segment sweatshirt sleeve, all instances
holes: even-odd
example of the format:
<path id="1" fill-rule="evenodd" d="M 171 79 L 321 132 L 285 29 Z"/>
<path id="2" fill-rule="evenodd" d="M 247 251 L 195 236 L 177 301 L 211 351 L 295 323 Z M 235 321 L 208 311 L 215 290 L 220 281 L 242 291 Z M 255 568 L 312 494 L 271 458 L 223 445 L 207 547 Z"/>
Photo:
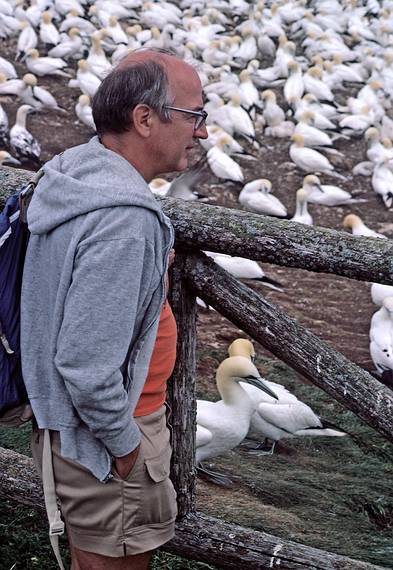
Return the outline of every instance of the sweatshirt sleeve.
<path id="1" fill-rule="evenodd" d="M 58 337 L 55 365 L 62 376 L 75 408 L 82 420 L 96 437 L 101 440 L 113 456 L 122 456 L 132 451 L 140 442 L 140 433 L 131 413 L 128 394 L 124 388 L 121 367 L 126 357 L 133 332 L 138 308 L 143 305 L 147 293 L 151 288 L 155 265 L 152 245 L 144 238 L 123 238 L 108 240 L 94 241 L 79 247 L 75 259 L 72 279 L 66 299 L 61 327 Z M 130 385 L 131 396 L 140 397 L 131 392 L 143 388 Z"/>

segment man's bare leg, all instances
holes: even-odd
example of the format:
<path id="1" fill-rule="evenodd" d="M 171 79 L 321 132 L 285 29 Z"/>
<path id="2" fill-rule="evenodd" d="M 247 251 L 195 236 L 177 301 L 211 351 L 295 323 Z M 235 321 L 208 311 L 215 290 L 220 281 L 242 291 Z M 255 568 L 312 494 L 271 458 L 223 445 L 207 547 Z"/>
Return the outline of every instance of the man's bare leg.
<path id="1" fill-rule="evenodd" d="M 71 570 L 148 570 L 153 551 L 148 551 L 148 552 L 136 555 L 131 555 L 119 558 L 115 558 L 97 554 L 81 550 L 75 547 L 71 546 L 72 561 Z"/>

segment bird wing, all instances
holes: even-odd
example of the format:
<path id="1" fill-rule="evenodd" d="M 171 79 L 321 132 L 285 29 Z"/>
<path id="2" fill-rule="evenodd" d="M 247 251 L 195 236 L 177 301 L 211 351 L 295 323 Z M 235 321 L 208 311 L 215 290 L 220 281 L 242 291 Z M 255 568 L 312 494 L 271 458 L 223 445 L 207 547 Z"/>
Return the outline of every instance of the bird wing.
<path id="1" fill-rule="evenodd" d="M 196 447 L 201 447 L 211 442 L 213 437 L 212 433 L 206 428 L 198 424 L 197 423 L 196 434 Z"/>
<path id="2" fill-rule="evenodd" d="M 266 421 L 290 434 L 294 433 L 299 430 L 314 427 L 321 427 L 321 422 L 317 415 L 313 412 L 311 408 L 305 404 L 298 402 L 299 403 L 281 404 L 272 404 L 262 403 L 258 405 L 257 411 L 262 418 Z"/>

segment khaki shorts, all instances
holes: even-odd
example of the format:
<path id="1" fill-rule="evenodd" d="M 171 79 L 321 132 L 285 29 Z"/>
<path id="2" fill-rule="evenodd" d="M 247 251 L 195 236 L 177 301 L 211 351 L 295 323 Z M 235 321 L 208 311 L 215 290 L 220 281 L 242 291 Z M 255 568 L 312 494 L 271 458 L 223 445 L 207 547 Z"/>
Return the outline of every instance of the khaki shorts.
<path id="1" fill-rule="evenodd" d="M 51 434 L 56 491 L 69 538 L 74 546 L 82 550 L 112 557 L 122 557 L 128 555 L 134 555 L 152 550 L 162 545 L 174 536 L 175 520 L 177 513 L 176 496 L 172 483 L 169 478 L 171 452 L 169 431 L 166 425 L 165 405 L 158 410 L 147 416 L 135 418 L 141 432 L 141 446 L 136 462 L 127 479 L 123 480 L 112 470 L 113 478 L 104 484 L 100 482 L 86 469 L 77 463 L 62 457 L 59 451 L 60 443 L 59 432 L 52 431 Z M 44 430 L 35 429 L 32 438 L 32 452 L 39 472 L 41 472 Z"/>

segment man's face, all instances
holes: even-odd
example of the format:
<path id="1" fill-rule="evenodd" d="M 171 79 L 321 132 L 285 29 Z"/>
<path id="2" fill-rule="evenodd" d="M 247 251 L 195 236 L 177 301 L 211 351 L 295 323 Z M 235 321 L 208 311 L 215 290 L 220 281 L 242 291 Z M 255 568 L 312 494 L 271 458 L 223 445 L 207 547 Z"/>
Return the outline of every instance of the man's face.
<path id="1" fill-rule="evenodd" d="M 196 117 L 191 114 L 170 110 L 170 122 L 158 121 L 154 136 L 153 145 L 158 174 L 174 171 L 182 171 L 188 167 L 188 154 L 195 145 L 198 138 L 207 138 L 207 132 L 204 124 L 198 129 L 194 130 Z M 170 106 L 196 111 L 203 110 L 202 88 L 199 78 L 194 69 L 180 61 L 176 60 L 173 65 L 168 66 L 167 70 L 171 93 L 174 98 Z"/>

